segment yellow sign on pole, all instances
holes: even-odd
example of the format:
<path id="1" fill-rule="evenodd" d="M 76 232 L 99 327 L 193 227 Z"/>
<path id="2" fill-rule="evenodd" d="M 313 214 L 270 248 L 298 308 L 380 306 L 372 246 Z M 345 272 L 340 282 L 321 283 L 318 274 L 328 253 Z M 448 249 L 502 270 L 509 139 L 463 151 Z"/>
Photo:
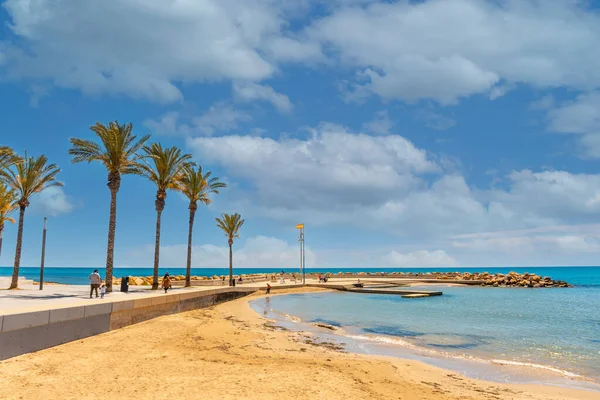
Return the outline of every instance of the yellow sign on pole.
<path id="1" fill-rule="evenodd" d="M 302 229 L 304 228 L 304 224 L 297 224 L 296 227 L 296 229 Z"/>

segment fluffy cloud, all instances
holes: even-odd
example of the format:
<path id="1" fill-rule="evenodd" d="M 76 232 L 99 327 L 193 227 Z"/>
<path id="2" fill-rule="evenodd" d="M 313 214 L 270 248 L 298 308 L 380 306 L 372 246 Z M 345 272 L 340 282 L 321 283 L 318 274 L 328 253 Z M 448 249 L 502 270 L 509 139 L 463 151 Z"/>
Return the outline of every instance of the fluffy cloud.
<path id="1" fill-rule="evenodd" d="M 211 135 L 217 131 L 228 131 L 237 128 L 239 123 L 251 120 L 251 116 L 245 112 L 237 110 L 230 105 L 225 103 L 217 103 L 209 108 L 207 112 L 201 116 L 193 118 L 193 123 L 204 135 Z"/>
<path id="2" fill-rule="evenodd" d="M 286 269 L 297 268 L 299 264 L 299 249 L 297 244 L 290 244 L 280 239 L 262 236 L 248 238 L 242 247 L 234 245 L 234 268 L 271 268 Z M 192 259 L 194 268 L 221 268 L 228 269 L 229 265 L 229 248 L 225 246 L 203 245 L 195 245 L 193 249 Z M 161 265 L 168 267 L 185 267 L 187 254 L 187 244 L 161 246 Z M 123 261 L 126 266 L 145 266 L 153 264 L 154 245 L 148 245 L 138 248 L 132 249 L 124 255 Z M 315 253 L 307 246 L 306 251 L 306 268 L 315 267 Z"/>
<path id="3" fill-rule="evenodd" d="M 586 2 L 562 0 L 549 2 L 525 1 L 430 0 L 415 2 L 377 2 L 361 7 L 346 7 L 338 9 L 314 23 L 307 30 L 307 36 L 331 48 L 331 55 L 344 65 L 356 68 L 368 82 L 362 86 L 385 98 L 397 98 L 410 102 L 426 98 L 434 99 L 443 104 L 451 104 L 468 95 L 488 92 L 491 98 L 504 94 L 512 84 L 526 84 L 536 87 L 557 87 L 564 86 L 586 90 L 600 86 L 600 54 L 595 50 L 600 38 L 600 15 L 586 8 Z"/>
<path id="4" fill-rule="evenodd" d="M 373 120 L 362 125 L 368 132 L 382 135 L 389 134 L 395 123 L 389 118 L 388 110 L 383 110 L 376 113 Z"/>
<path id="5" fill-rule="evenodd" d="M 151 130 L 152 133 L 159 135 L 185 136 L 194 132 L 194 128 L 188 125 L 180 123 L 180 116 L 178 112 L 171 111 L 164 114 L 158 119 L 148 119 L 143 122 L 144 126 Z"/>
<path id="6" fill-rule="evenodd" d="M 233 85 L 234 96 L 238 101 L 247 102 L 252 102 L 258 100 L 268 101 L 281 112 L 285 113 L 290 112 L 294 107 L 287 96 L 276 92 L 272 87 L 249 82 L 235 82 Z"/>
<path id="7" fill-rule="evenodd" d="M 461 255 L 461 260 L 468 265 L 503 265 L 509 264 L 526 265 L 596 265 L 595 255 L 600 251 L 600 225 L 588 224 L 587 225 L 551 226 L 521 230 L 502 231 L 461 235 L 452 238 L 449 247 L 453 253 Z"/>
<path id="8" fill-rule="evenodd" d="M 449 129 L 453 127 L 457 123 L 454 119 L 443 115 L 436 111 L 431 107 L 427 107 L 417 111 L 415 115 L 416 119 L 423 122 L 428 128 L 435 130 L 441 131 Z"/>
<path id="9" fill-rule="evenodd" d="M 74 206 L 70 199 L 60 187 L 51 187 L 30 198 L 32 199 L 28 210 L 29 212 L 46 216 L 55 216 L 61 214 L 68 213 L 73 210 Z"/>
<path id="10" fill-rule="evenodd" d="M 380 203 L 391 196 L 406 191 L 423 183 L 413 174 L 433 172 L 438 168 L 422 150 L 417 149 L 409 141 L 399 136 L 372 137 L 367 135 L 351 134 L 334 125 L 323 125 L 306 140 L 294 139 L 276 140 L 269 138 L 242 136 L 230 136 L 188 139 L 187 144 L 199 158 L 206 161 L 223 163 L 232 174 L 240 178 L 247 179 L 255 185 L 260 204 L 274 212 L 280 207 L 292 210 L 300 210 L 304 207 L 321 208 L 325 205 L 338 209 L 354 208 L 359 205 L 368 206 Z"/>
<path id="11" fill-rule="evenodd" d="M 575 134 L 580 135 L 581 142 L 584 148 L 584 155 L 596 158 L 600 158 L 600 91 L 593 91 L 579 96 L 574 100 L 560 105 L 548 111 L 549 123 L 549 129 L 554 132 Z M 553 105 L 549 103 L 549 108 Z"/>
<path id="12" fill-rule="evenodd" d="M 182 97 L 177 82 L 198 82 L 236 79 L 247 80 L 260 80 L 271 76 L 277 67 L 262 55 L 263 49 L 269 48 L 274 57 L 278 55 L 278 47 L 270 45 L 272 41 L 281 37 L 282 18 L 275 2 L 264 0 L 216 0 L 172 2 L 153 0 L 142 2 L 131 0 L 109 0 L 94 2 L 41 0 L 33 2 L 18 0 L 7 0 L 3 5 L 12 20 L 11 29 L 21 47 L 10 46 L 2 53 L 7 74 L 13 78 L 47 79 L 62 87 L 79 89 L 86 93 L 113 93 L 165 102 L 177 101 Z M 296 44 L 294 38 L 286 38 L 289 43 Z M 95 45 L 90 47 L 90 37 Z"/>
<path id="13" fill-rule="evenodd" d="M 461 174 L 446 170 L 443 163 L 400 136 L 370 136 L 352 133 L 336 125 L 323 124 L 304 139 L 229 136 L 188 139 L 188 145 L 200 160 L 221 164 L 231 179 L 245 179 L 248 183 L 241 192 L 231 195 L 232 206 L 248 214 L 292 223 L 301 220 L 311 224 L 345 226 L 392 233 L 421 240 L 435 240 L 455 235 L 498 230 L 523 229 L 544 226 L 600 221 L 600 174 L 574 174 L 564 171 L 514 171 L 501 179 L 496 187 L 484 190 L 471 187 Z"/>
<path id="14" fill-rule="evenodd" d="M 207 0 L 196 2 L 126 1 L 112 0 L 94 2 L 39 0 L 35 2 L 7 0 L 3 5 L 11 19 L 12 36 L 0 46 L 0 64 L 8 77 L 48 80 L 61 87 L 75 88 L 87 93 L 113 93 L 167 102 L 182 99 L 179 83 L 231 80 L 258 82 L 272 76 L 282 63 L 321 63 L 328 66 L 337 63 L 356 69 L 361 80 L 352 92 L 364 98 L 365 90 L 387 98 L 397 98 L 411 102 L 428 97 L 448 105 L 476 93 L 487 93 L 491 99 L 500 96 L 516 84 L 526 84 L 536 87 L 568 87 L 586 90 L 600 87 L 600 56 L 595 49 L 600 37 L 600 16 L 583 2 L 564 0 L 550 2 L 528 1 L 431 0 L 418 2 L 403 2 L 339 0 L 335 2 L 272 0 Z M 263 90 L 259 98 L 284 104 L 283 99 Z M 309 14 L 314 5 L 324 12 L 319 18 Z M 89 46 L 89 38 L 95 38 L 94 46 Z"/>
<path id="15" fill-rule="evenodd" d="M 240 123 L 249 121 L 253 118 L 246 112 L 235 108 L 230 104 L 223 102 L 218 102 L 211 106 L 204 114 L 192 118 L 189 124 L 182 123 L 180 113 L 172 111 L 166 113 L 158 119 L 147 119 L 142 124 L 154 133 L 160 135 L 184 136 L 193 135 L 212 135 L 218 132 L 226 132 L 237 128 Z"/>

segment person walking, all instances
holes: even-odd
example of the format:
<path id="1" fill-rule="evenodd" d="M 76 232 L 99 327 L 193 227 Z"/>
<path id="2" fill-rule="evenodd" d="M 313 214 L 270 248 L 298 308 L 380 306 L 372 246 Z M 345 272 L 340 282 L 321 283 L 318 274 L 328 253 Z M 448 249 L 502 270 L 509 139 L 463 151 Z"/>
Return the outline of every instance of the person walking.
<path id="1" fill-rule="evenodd" d="M 166 294 L 168 290 L 169 289 L 171 288 L 171 283 L 169 273 L 168 275 L 168 271 L 164 276 L 163 278 L 162 285 L 165 292 Z"/>
<path id="2" fill-rule="evenodd" d="M 90 298 L 92 298 L 92 295 L 95 290 L 95 297 L 97 298 L 99 297 L 98 293 L 98 289 L 102 280 L 99 274 L 97 268 L 89 277 L 91 289 L 90 287 Z"/>

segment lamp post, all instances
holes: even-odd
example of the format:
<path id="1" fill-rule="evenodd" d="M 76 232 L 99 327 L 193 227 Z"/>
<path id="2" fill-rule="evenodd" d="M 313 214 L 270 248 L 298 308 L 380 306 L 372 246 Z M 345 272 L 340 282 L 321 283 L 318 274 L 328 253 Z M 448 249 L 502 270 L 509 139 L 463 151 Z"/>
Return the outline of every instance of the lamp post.
<path id="1" fill-rule="evenodd" d="M 302 283 L 305 284 L 305 263 L 304 242 L 304 224 L 298 224 L 295 229 L 299 229 L 299 233 L 300 255 L 300 267 L 302 275 Z"/>
<path id="2" fill-rule="evenodd" d="M 44 270 L 45 254 L 46 235 L 47 227 L 47 219 L 45 216 L 44 218 L 43 234 L 42 241 L 42 249 L 41 258 L 40 277 L 39 290 L 43 289 Z"/>
<path id="3" fill-rule="evenodd" d="M 305 285 L 305 246 L 304 231 L 304 227 L 302 230 L 302 256 L 303 254 L 302 261 L 302 273 L 303 285 Z"/>

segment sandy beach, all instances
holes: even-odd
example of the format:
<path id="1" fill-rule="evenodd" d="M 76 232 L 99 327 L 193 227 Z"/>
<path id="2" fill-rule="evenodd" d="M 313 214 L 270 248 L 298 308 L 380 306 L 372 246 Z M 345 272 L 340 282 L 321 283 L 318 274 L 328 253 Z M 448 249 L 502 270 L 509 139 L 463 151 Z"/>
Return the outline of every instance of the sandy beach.
<path id="1" fill-rule="evenodd" d="M 477 381 L 415 361 L 344 353 L 329 344 L 315 343 L 313 338 L 279 329 L 251 309 L 248 302 L 263 294 L 257 294 L 210 308 L 165 316 L 104 334 L 0 362 L 0 374 L 3 384 L 2 399 L 36 399 L 48 397 L 63 399 L 94 399 L 102 397 L 141 399 L 197 399 L 201 398 L 240 399 L 290 398 L 319 399 L 520 399 L 558 400 L 581 399 L 600 399 L 600 393 L 556 387 L 528 385 L 509 385 Z M 284 292 L 297 292 L 308 289 L 291 289 Z"/>

